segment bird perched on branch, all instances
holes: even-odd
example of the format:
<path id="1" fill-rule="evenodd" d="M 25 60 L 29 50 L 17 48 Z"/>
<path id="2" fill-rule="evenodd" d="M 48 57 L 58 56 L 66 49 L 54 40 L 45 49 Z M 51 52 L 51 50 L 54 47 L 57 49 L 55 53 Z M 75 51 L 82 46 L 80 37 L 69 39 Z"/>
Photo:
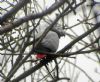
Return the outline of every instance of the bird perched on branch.
<path id="1" fill-rule="evenodd" d="M 65 32 L 61 27 L 54 27 L 53 29 L 48 32 L 41 42 L 36 48 L 36 50 L 40 51 L 41 53 L 41 51 L 46 52 L 51 52 L 49 53 L 56 52 L 57 51 L 59 44 L 59 40 L 61 36 L 65 36 L 66 33 Z M 37 59 L 44 59 L 39 62 L 45 63 L 43 62 L 51 61 L 52 57 L 51 57 L 48 55 L 40 53 L 37 53 L 36 56 Z M 47 65 L 48 63 L 45 65 L 44 65 L 46 68 L 48 72 L 48 73 L 51 77 L 51 78 L 55 79 L 54 78 L 51 73 Z M 57 76 L 58 74 L 58 70 L 57 65 L 56 67 L 57 71 Z M 55 63 L 56 64 L 56 58 L 54 61 Z"/>
<path id="2" fill-rule="evenodd" d="M 65 31 L 60 27 L 54 27 L 53 29 L 49 31 L 43 40 L 42 40 L 40 44 L 36 49 L 40 51 L 47 52 L 56 52 L 58 48 L 59 44 L 59 40 L 61 36 L 65 36 Z M 43 59 L 44 58 L 48 56 L 45 54 L 37 53 L 36 58 L 41 59 Z"/>

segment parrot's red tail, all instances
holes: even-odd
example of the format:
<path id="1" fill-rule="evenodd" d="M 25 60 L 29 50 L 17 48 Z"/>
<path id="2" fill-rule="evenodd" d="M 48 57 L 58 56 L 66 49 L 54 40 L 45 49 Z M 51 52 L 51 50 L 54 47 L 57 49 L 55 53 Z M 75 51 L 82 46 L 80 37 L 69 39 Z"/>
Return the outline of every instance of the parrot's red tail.
<path id="1" fill-rule="evenodd" d="M 47 55 L 43 54 L 40 54 L 40 53 L 36 55 L 36 58 L 38 59 L 42 59 Z"/>

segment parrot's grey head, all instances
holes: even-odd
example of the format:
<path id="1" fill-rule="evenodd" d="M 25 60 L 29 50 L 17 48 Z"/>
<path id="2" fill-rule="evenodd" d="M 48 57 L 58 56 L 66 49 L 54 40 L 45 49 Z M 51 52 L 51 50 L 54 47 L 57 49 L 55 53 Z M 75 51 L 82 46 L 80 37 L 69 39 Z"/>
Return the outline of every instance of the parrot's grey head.
<path id="1" fill-rule="evenodd" d="M 66 35 L 66 33 L 62 27 L 61 25 L 60 27 L 60 25 L 56 23 L 52 29 L 52 31 L 56 32 L 58 34 L 59 38 Z M 48 19 L 48 24 L 50 24 L 54 21 L 49 20 Z"/>
<path id="2" fill-rule="evenodd" d="M 60 27 L 54 27 L 52 30 L 57 33 L 59 37 L 67 35 L 66 34 L 66 32 Z"/>

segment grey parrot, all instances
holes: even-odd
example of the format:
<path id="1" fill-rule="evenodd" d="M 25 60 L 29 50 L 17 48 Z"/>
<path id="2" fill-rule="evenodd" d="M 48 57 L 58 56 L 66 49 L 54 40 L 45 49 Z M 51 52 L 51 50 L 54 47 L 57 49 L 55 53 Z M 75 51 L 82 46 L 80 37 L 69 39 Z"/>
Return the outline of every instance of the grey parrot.
<path id="1" fill-rule="evenodd" d="M 41 42 L 40 44 L 36 49 L 40 51 L 49 52 L 56 52 L 58 48 L 59 44 L 59 41 L 60 37 L 65 35 L 65 31 L 61 28 L 60 27 L 56 27 L 54 28 L 50 31 L 49 31 L 45 37 Z M 46 55 L 45 54 L 37 53 L 36 57 L 39 59 L 42 59 L 46 57 Z"/>

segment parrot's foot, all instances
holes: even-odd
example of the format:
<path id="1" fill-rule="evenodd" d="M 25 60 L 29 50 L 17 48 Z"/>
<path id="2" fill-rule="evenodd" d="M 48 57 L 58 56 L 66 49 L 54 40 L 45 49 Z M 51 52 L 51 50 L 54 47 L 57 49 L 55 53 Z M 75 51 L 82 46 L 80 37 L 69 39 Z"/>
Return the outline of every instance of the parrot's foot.
<path id="1" fill-rule="evenodd" d="M 47 63 L 47 64 L 52 61 L 53 57 L 49 56 L 47 56 L 40 61 L 42 63 Z"/>

